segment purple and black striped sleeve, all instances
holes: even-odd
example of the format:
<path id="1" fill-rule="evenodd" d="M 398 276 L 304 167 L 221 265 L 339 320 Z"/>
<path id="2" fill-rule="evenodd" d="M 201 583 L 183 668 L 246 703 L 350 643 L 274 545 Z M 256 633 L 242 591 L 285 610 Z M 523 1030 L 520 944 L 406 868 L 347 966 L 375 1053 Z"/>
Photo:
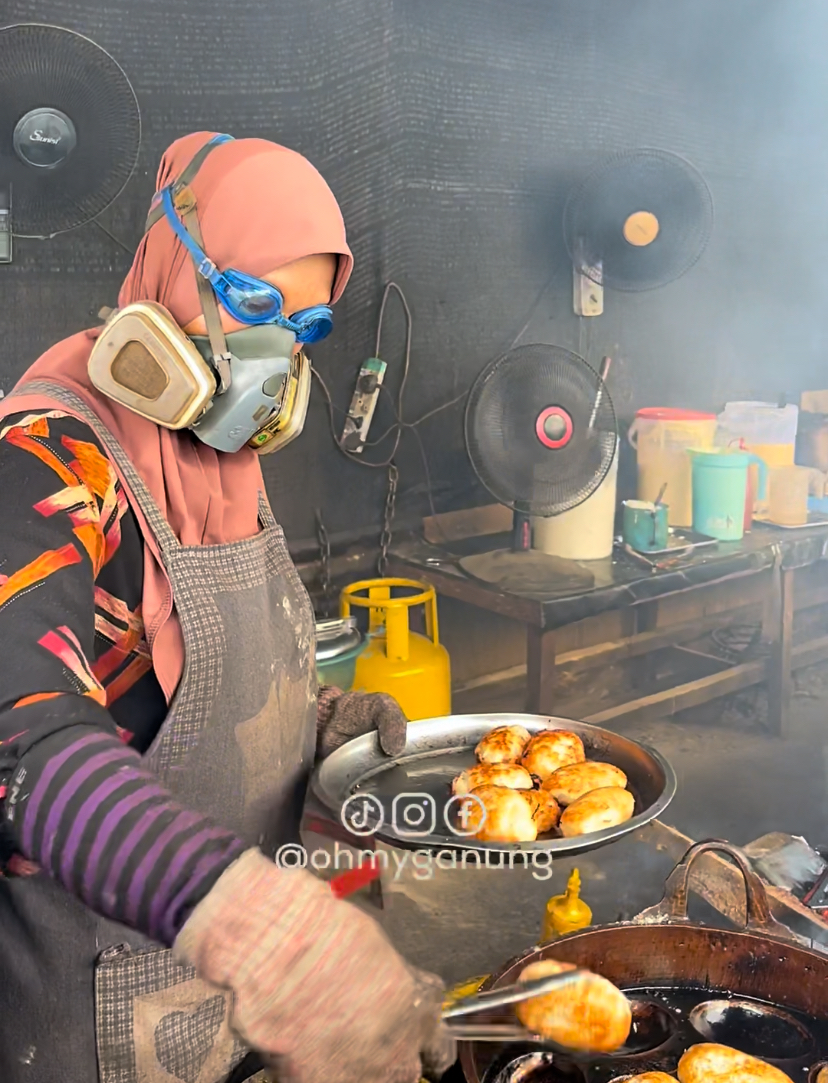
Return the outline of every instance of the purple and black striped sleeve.
<path id="1" fill-rule="evenodd" d="M 56 733 L 35 745 L 19 762 L 11 780 L 5 804 L 6 818 L 24 855 L 42 867 L 96 912 L 132 927 L 165 944 L 171 945 L 192 910 L 246 847 L 243 841 L 198 813 L 178 805 L 153 775 L 143 769 L 140 755 L 103 729 L 77 724 Z"/>
<path id="2" fill-rule="evenodd" d="M 139 751 L 149 748 L 166 712 L 166 702 L 151 669 L 128 681 L 123 678 L 139 658 L 124 651 L 120 636 L 140 622 L 143 540 L 132 512 L 111 518 L 111 506 L 87 485 L 79 462 L 70 465 L 78 441 L 104 454 L 93 432 L 75 419 L 40 419 L 0 438 L 0 521 L 0 745 L 0 875 L 30 875 L 41 868 L 96 912 L 136 929 L 160 943 L 171 945 L 190 914 L 247 846 L 239 837 L 199 813 L 181 806 L 145 767 Z M 108 561 L 96 569 L 65 504 L 52 505 L 66 485 L 66 471 L 77 469 L 73 498 L 85 486 L 84 503 L 97 508 L 101 522 L 120 525 L 120 541 L 107 549 Z M 320 718 L 326 718 L 341 692 L 326 688 L 320 703 Z M 99 595 L 108 603 L 99 623 L 97 608 Z"/>
<path id="3" fill-rule="evenodd" d="M 63 417 L 18 430 L 0 440 L 0 522 L 0 799 L 0 874 L 31 874 L 33 862 L 98 913 L 135 928 L 163 944 L 171 944 L 192 910 L 245 847 L 239 838 L 201 815 L 181 807 L 145 767 L 139 752 L 119 739 L 119 723 L 130 725 L 122 735 L 148 748 L 167 707 L 150 671 L 133 685 L 110 663 L 122 645 L 117 624 L 125 612 L 124 630 L 132 630 L 141 615 L 143 545 L 136 518 L 128 510 L 120 520 L 120 545 L 111 545 L 111 560 L 97 568 L 62 503 L 54 510 L 50 502 L 65 489 L 67 470 L 75 471 L 74 499 L 85 480 L 81 463 L 73 460 L 77 440 L 103 454 L 93 434 L 81 423 Z M 109 504 L 88 486 L 82 500 L 99 511 L 101 522 L 118 523 Z M 112 684 L 106 689 L 94 674 L 101 659 Z M 97 596 L 109 599 L 105 619 L 97 620 Z"/>

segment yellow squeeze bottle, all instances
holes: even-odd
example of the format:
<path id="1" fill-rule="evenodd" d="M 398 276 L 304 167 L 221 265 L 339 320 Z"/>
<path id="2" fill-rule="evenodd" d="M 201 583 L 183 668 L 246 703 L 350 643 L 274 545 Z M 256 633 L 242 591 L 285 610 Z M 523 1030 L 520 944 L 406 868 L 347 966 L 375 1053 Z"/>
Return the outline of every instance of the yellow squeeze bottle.
<path id="1" fill-rule="evenodd" d="M 486 980 L 487 976 L 479 976 L 467 980 L 458 984 L 447 990 L 443 1003 L 444 1009 L 454 1004 L 459 1000 L 475 995 Z"/>
<path id="2" fill-rule="evenodd" d="M 579 897 L 581 883 L 579 871 L 574 869 L 569 878 L 565 894 L 551 897 L 546 906 L 540 943 L 545 943 L 589 926 L 592 922 L 592 911 Z"/>

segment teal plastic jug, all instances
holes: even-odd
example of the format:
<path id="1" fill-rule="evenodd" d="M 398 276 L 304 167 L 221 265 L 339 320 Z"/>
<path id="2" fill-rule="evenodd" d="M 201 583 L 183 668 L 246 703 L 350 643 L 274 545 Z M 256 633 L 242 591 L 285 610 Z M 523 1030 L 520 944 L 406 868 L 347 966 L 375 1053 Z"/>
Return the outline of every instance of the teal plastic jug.
<path id="1" fill-rule="evenodd" d="M 748 452 L 694 449 L 689 452 L 692 462 L 693 530 L 722 541 L 735 541 L 743 539 L 748 470 L 754 462 L 759 469 L 759 499 L 764 499 L 767 486 L 767 466 L 761 458 Z"/>

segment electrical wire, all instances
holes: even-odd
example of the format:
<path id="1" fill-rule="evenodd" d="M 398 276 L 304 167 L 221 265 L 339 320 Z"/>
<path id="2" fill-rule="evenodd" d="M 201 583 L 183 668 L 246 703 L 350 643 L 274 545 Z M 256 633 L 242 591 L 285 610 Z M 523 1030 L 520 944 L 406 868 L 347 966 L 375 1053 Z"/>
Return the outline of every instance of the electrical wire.
<path id="1" fill-rule="evenodd" d="M 529 328 L 539 305 L 550 289 L 558 276 L 558 272 L 556 269 L 543 285 L 530 308 L 525 322 L 506 350 L 505 352 L 508 353 L 515 349 Z"/>
<path id="2" fill-rule="evenodd" d="M 135 254 L 135 249 L 130 247 L 115 235 L 96 218 L 91 221 L 99 229 L 111 240 L 128 254 L 132 260 Z"/>
<path id="3" fill-rule="evenodd" d="M 417 442 L 423 465 L 426 484 L 427 497 L 431 514 L 434 519 L 436 519 L 437 514 L 433 498 L 433 493 L 431 477 L 429 465 L 424 443 L 421 435 L 417 428 L 412 426 L 411 431 Z"/>
<path id="4" fill-rule="evenodd" d="M 405 431 L 410 430 L 416 439 L 424 469 L 429 506 L 432 516 L 436 515 L 431 477 L 425 445 L 417 428 L 428 420 L 468 398 L 469 388 L 428 410 L 413 421 L 408 422 L 403 419 L 404 394 L 410 373 L 413 330 L 413 318 L 406 298 L 400 286 L 394 282 L 388 282 L 384 289 L 379 310 L 374 356 L 380 357 L 385 316 L 389 298 L 392 292 L 396 293 L 404 312 L 406 322 L 403 371 L 396 399 L 384 383 L 379 389 L 389 399 L 394 418 L 393 423 L 377 437 L 363 444 L 363 449 L 377 447 L 393 437 L 394 441 L 391 453 L 379 462 L 367 460 L 362 455 L 349 451 L 343 447 L 338 437 L 335 414 L 347 417 L 347 412 L 335 406 L 330 390 L 318 370 L 312 366 L 311 370 L 323 393 L 327 407 L 332 438 L 339 452 L 350 461 L 371 469 L 386 469 L 392 465 Z M 557 270 L 543 285 L 529 309 L 524 323 L 504 352 L 508 353 L 515 348 L 528 330 L 538 307 L 557 277 Z"/>
<path id="5" fill-rule="evenodd" d="M 397 283 L 389 282 L 384 289 L 379 312 L 374 356 L 379 358 L 388 300 L 392 292 L 396 293 L 404 312 L 406 324 L 402 377 L 395 401 L 392 396 L 392 407 L 395 421 L 379 438 L 364 445 L 374 447 L 393 437 L 393 445 L 389 454 L 381 461 L 371 461 L 344 448 L 338 438 L 334 413 L 336 409 L 329 388 L 318 370 L 312 367 L 312 374 L 321 387 L 327 403 L 332 437 L 339 451 L 350 461 L 371 469 L 386 469 L 392 465 L 399 448 L 404 430 L 413 426 L 403 421 L 404 395 L 410 372 L 413 320 L 406 297 Z M 381 385 L 381 390 L 390 395 L 388 389 Z"/>
<path id="6" fill-rule="evenodd" d="M 380 358 L 381 339 L 386 307 L 388 299 L 392 290 L 396 292 L 404 311 L 406 319 L 406 331 L 404 365 L 403 374 L 398 394 L 398 401 L 399 407 L 397 411 L 400 424 L 402 424 L 402 404 L 406 384 L 409 376 L 413 326 L 413 322 L 411 312 L 402 289 L 395 282 L 389 282 L 384 290 L 379 313 L 374 357 Z"/>

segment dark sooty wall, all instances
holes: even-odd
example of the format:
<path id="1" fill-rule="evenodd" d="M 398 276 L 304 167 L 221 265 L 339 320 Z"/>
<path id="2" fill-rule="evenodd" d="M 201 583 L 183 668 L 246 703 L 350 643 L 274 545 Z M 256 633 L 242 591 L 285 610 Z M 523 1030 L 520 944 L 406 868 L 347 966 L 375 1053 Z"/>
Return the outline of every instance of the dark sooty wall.
<path id="1" fill-rule="evenodd" d="M 771 395 L 825 385 L 828 200 L 828 82 L 824 62 L 828 7 L 823 0 L 338 0 L 253 0 L 238 6 L 212 0 L 144 0 L 144 4 L 4 0 L 2 22 L 45 21 L 80 31 L 106 47 L 123 65 L 139 96 L 145 132 L 138 173 L 102 222 L 131 246 L 138 240 L 161 151 L 175 137 L 201 127 L 272 138 L 304 152 L 321 169 L 342 202 L 358 269 L 337 315 L 337 334 L 313 353 L 341 408 L 349 401 L 358 362 L 371 355 L 381 284 L 392 277 L 404 287 L 414 312 L 414 347 L 405 416 L 414 418 L 456 394 L 525 327 L 521 342 L 547 340 L 581 351 L 595 364 L 606 351 L 618 359 L 610 383 L 619 412 L 627 418 L 641 404 L 715 406 L 730 396 Z M 607 294 L 605 317 L 581 323 L 572 315 L 569 271 L 559 223 L 569 185 L 606 153 L 652 145 L 687 156 L 708 180 L 717 206 L 714 236 L 702 261 L 682 281 L 639 295 Z M 18 242 L 15 265 L 0 268 L 3 344 L 0 383 L 5 390 L 50 343 L 91 323 L 100 305 L 112 303 L 129 259 L 98 229 L 91 225 L 49 242 Z M 321 398 L 316 393 L 306 434 L 264 467 L 274 505 L 293 543 L 313 535 L 313 509 L 320 506 L 331 534 L 375 529 L 383 501 L 384 475 L 347 463 L 333 447 Z M 469 501 L 473 483 L 463 450 L 461 406 L 426 421 L 421 430 L 439 509 Z M 416 441 L 407 434 L 400 453 L 402 517 L 421 514 L 426 508 L 423 464 Z M 392 366 L 388 385 L 397 389 L 402 355 L 402 327 L 395 306 L 382 353 Z M 393 419 L 385 403 L 374 436 Z"/>

